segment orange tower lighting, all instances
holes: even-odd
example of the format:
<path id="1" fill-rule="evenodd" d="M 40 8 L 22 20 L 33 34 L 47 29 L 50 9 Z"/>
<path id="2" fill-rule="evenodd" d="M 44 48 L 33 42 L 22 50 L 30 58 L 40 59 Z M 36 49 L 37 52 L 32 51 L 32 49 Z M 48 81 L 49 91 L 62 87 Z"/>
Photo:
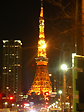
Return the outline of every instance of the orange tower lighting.
<path id="1" fill-rule="evenodd" d="M 28 93 L 26 94 L 31 95 L 32 92 L 34 92 L 38 95 L 43 94 L 43 95 L 46 101 L 47 99 L 48 101 L 48 98 L 46 94 L 44 93 L 48 92 L 49 94 L 49 96 L 52 92 L 52 84 L 50 80 L 47 67 L 48 59 L 46 55 L 46 47 L 47 47 L 45 39 L 45 35 L 44 31 L 45 27 L 44 21 L 45 23 L 43 15 L 43 0 L 41 0 L 41 8 L 39 20 L 39 36 L 38 45 L 37 58 L 35 58 L 36 60 L 37 66 L 34 80 L 31 87 L 28 92 Z"/>

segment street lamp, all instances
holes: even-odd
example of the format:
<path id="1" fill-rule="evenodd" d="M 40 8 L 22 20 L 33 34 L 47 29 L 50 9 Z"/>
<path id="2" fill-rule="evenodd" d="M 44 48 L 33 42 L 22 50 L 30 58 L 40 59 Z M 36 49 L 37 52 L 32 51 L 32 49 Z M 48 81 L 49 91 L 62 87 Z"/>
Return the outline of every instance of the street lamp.
<path id="1" fill-rule="evenodd" d="M 67 65 L 63 64 L 61 66 L 62 71 L 63 70 L 67 70 Z"/>
<path id="2" fill-rule="evenodd" d="M 65 110 L 65 106 L 66 94 L 66 80 L 65 71 L 67 70 L 67 66 L 64 64 L 62 64 L 61 67 L 62 71 L 63 69 L 63 74 L 64 86 L 64 112 Z"/>
<path id="3" fill-rule="evenodd" d="M 58 92 L 60 95 L 60 107 L 62 110 L 61 103 L 62 102 L 61 99 L 62 90 L 59 90 Z"/>
<path id="4" fill-rule="evenodd" d="M 8 93 L 9 87 L 7 85 L 6 90 L 6 97 L 8 100 Z"/>
<path id="5" fill-rule="evenodd" d="M 3 103 L 5 104 L 5 108 L 7 108 L 8 102 Z"/>

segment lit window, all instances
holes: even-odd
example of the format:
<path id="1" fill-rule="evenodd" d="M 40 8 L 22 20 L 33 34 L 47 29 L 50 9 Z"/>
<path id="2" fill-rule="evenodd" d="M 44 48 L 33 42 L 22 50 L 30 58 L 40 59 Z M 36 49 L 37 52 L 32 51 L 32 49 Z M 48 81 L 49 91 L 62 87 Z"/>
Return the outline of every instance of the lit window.
<path id="1" fill-rule="evenodd" d="M 3 43 L 8 42 L 10 41 L 7 40 L 3 40 Z"/>
<path id="2" fill-rule="evenodd" d="M 15 64 L 15 66 L 20 66 L 20 64 Z"/>
<path id="3" fill-rule="evenodd" d="M 18 58 L 18 56 L 15 57 Z"/>
<path id="4" fill-rule="evenodd" d="M 5 47 L 5 45 L 2 46 Z"/>
<path id="5" fill-rule="evenodd" d="M 14 42 L 18 42 L 21 46 L 22 44 L 20 40 L 19 40 L 14 40 Z"/>
<path id="6" fill-rule="evenodd" d="M 7 73 L 2 73 L 5 75 Z"/>
<path id="7" fill-rule="evenodd" d="M 53 88 L 56 89 L 56 87 Z"/>
<path id="8" fill-rule="evenodd" d="M 6 67 L 3 67 L 3 69 L 6 69 Z"/>
<path id="9" fill-rule="evenodd" d="M 8 71 L 11 72 L 11 70 Z"/>
<path id="10" fill-rule="evenodd" d="M 15 45 L 15 47 L 20 47 L 17 45 Z"/>
<path id="11" fill-rule="evenodd" d="M 72 88 L 70 85 L 69 88 Z"/>
<path id="12" fill-rule="evenodd" d="M 15 52 L 18 53 L 18 51 Z"/>
<path id="13" fill-rule="evenodd" d="M 5 40 L 3 40 L 3 43 L 5 43 Z"/>
<path id="14" fill-rule="evenodd" d="M 5 56 L 7 55 L 9 54 L 5 54 Z"/>

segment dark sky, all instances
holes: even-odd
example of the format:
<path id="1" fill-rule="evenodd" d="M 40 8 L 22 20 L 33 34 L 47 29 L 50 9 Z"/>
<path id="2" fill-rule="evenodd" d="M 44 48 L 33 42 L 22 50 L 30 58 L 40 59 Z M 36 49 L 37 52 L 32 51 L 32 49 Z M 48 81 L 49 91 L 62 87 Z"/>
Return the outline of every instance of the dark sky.
<path id="1" fill-rule="evenodd" d="M 0 60 L 1 64 L 0 65 L 0 73 L 1 75 L 2 65 L 2 40 L 5 39 L 19 39 L 21 40 L 23 45 L 22 46 L 22 82 L 24 91 L 27 92 L 32 84 L 32 82 L 34 78 L 36 68 L 35 59 L 37 53 L 37 49 L 38 33 L 39 18 L 40 8 L 40 0 L 28 0 L 28 2 L 0 2 Z M 52 24 L 54 23 L 50 21 L 47 19 L 52 18 L 57 16 L 58 9 L 59 10 L 61 9 L 57 8 L 51 4 L 44 0 L 44 9 L 45 25 L 45 29 L 46 41 L 48 45 L 47 50 L 47 57 L 49 58 L 48 69 L 49 69 L 49 73 L 52 73 L 52 71 L 55 71 L 58 63 L 59 55 L 60 51 L 58 48 L 59 44 L 59 39 L 58 39 L 59 37 L 61 42 L 61 37 L 57 34 L 56 33 L 51 26 L 51 22 Z M 53 49 L 52 45 L 56 45 L 55 46 L 57 49 Z M 67 1 L 65 0 L 64 0 L 65 2 Z M 56 26 L 58 27 L 57 24 Z M 57 22 L 59 22 L 58 20 Z"/>

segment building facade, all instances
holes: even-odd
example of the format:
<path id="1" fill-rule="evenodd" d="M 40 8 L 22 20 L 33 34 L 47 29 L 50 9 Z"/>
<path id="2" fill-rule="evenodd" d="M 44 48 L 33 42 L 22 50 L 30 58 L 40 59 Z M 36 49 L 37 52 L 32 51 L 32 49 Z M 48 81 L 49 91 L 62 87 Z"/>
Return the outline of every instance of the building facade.
<path id="1" fill-rule="evenodd" d="M 21 90 L 22 86 L 22 81 L 21 76 L 22 78 L 22 71 L 21 73 L 22 67 L 22 51 L 21 44 L 22 46 L 21 40 L 3 40 L 3 63 L 2 78 L 2 93 L 6 95 L 6 97 L 10 97 L 8 96 L 13 95 L 15 97 L 16 101 L 19 101 L 19 95 L 21 94 L 22 88 Z"/>

